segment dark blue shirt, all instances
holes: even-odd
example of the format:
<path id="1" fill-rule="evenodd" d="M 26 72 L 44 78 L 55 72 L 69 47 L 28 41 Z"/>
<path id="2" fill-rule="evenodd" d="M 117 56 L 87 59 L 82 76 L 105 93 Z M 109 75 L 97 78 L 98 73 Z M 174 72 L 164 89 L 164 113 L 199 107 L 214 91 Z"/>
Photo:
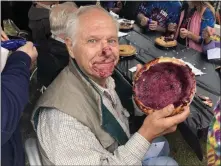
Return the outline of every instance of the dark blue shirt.
<path id="1" fill-rule="evenodd" d="M 29 56 L 25 53 L 20 51 L 16 51 L 10 55 L 8 59 L 4 69 L 1 74 L 1 166 L 25 166 L 23 147 L 20 134 L 19 127 L 19 121 L 24 108 L 28 101 L 29 83 L 30 71 L 29 71 L 31 60 Z"/>
<path id="2" fill-rule="evenodd" d="M 158 25 L 164 28 L 166 28 L 169 23 L 178 23 L 181 7 L 181 3 L 176 1 L 160 1 L 162 2 L 154 1 L 148 1 L 146 2 L 142 2 L 139 7 L 138 12 L 143 14 L 147 17 L 153 20 L 158 22 Z"/>
<path id="3" fill-rule="evenodd" d="M 208 8 L 207 7 L 203 14 L 201 24 L 200 35 L 202 35 L 202 31 L 208 26 L 212 27 L 213 28 L 215 24 L 215 17 L 211 10 Z"/>

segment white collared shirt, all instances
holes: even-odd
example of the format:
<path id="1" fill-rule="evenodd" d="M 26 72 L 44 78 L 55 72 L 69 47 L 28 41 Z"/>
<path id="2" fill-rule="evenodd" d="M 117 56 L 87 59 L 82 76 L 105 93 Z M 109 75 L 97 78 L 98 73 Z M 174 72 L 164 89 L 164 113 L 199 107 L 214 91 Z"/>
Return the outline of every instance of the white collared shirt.
<path id="1" fill-rule="evenodd" d="M 92 82 L 97 88 L 100 92 L 102 96 L 103 103 L 112 114 L 121 126 L 128 137 L 130 137 L 129 126 L 129 124 L 128 119 L 130 115 L 127 110 L 123 107 L 119 98 L 115 90 L 115 84 L 114 80 L 110 77 L 106 80 L 106 87 L 108 88 L 104 88 L 92 80 L 91 80 Z"/>

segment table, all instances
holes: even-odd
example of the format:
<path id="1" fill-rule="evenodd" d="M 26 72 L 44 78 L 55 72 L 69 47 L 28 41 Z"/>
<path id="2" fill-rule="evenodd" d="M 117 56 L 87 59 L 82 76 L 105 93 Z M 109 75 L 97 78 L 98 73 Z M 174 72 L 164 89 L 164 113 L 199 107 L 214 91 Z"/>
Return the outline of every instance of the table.
<path id="1" fill-rule="evenodd" d="M 197 84 L 197 93 L 210 97 L 214 104 L 215 105 L 219 99 L 220 95 L 220 78 L 218 72 L 215 71 L 215 67 L 218 66 L 213 62 L 209 62 L 203 54 L 179 44 L 176 48 L 172 49 L 165 49 L 159 48 L 155 46 L 154 41 L 156 37 L 160 36 L 160 34 L 149 32 L 147 34 L 143 34 L 137 30 L 130 31 L 127 36 L 121 37 L 119 40 L 120 44 L 130 44 L 136 47 L 138 53 L 134 56 L 121 58 L 116 68 L 117 71 L 127 80 L 130 85 L 132 84 L 133 73 L 128 70 L 133 67 L 137 64 L 143 64 L 149 61 L 162 56 L 166 57 L 170 57 L 181 58 L 185 61 L 192 63 L 196 67 L 201 70 L 207 74 L 200 76 L 196 76 Z M 200 160 L 202 160 L 203 156 L 200 144 L 199 145 L 200 131 L 208 127 L 211 120 L 213 116 L 213 108 L 209 108 L 203 105 L 196 96 L 190 106 L 191 113 L 187 120 L 183 123 L 178 126 L 178 127 L 187 143 L 191 146 Z"/>

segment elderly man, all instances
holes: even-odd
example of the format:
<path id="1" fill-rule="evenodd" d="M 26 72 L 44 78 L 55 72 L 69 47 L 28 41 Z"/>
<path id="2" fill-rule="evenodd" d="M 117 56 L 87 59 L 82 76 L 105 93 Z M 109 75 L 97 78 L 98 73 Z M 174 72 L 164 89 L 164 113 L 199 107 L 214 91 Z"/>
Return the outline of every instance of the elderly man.
<path id="1" fill-rule="evenodd" d="M 132 136 L 130 136 L 128 122 L 128 113 L 123 107 L 116 93 L 114 80 L 110 77 L 119 58 L 118 27 L 116 22 L 104 9 L 97 6 L 87 6 L 81 8 L 71 17 L 67 24 L 67 32 L 68 36 L 66 43 L 69 53 L 72 59 L 69 64 L 59 75 L 48 88 L 39 101 L 34 111 L 32 121 L 38 137 L 43 163 L 46 165 L 54 164 L 55 165 L 141 165 L 146 153 L 151 154 L 151 142 L 157 137 L 170 132 L 175 131 L 177 124 L 185 120 L 190 112 L 188 108 L 180 114 L 172 117 L 168 117 L 174 109 L 171 105 L 148 116 L 139 130 Z M 178 165 L 175 161 L 168 157 L 154 157 L 154 153 L 151 159 L 147 159 L 147 165 L 161 164 L 166 165 L 169 163 L 173 165 Z"/>
<path id="2" fill-rule="evenodd" d="M 38 59 L 37 64 L 38 69 L 37 76 L 39 82 L 46 87 L 53 81 L 65 66 L 67 66 L 69 59 L 69 55 L 64 42 L 65 34 L 64 34 L 66 26 L 66 23 L 68 16 L 77 10 L 77 7 L 75 3 L 71 2 L 66 2 L 61 4 L 57 5 L 51 9 L 49 17 L 51 36 L 50 38 L 45 41 L 47 42 L 41 42 L 40 45 L 41 45 L 39 49 L 38 48 L 39 55 Z"/>

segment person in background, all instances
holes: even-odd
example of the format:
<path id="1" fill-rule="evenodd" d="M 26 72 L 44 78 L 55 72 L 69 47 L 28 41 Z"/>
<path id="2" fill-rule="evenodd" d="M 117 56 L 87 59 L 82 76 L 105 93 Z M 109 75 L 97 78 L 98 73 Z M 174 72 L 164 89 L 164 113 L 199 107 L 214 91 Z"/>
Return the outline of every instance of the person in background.
<path id="1" fill-rule="evenodd" d="M 21 47 L 10 55 L 7 60 L 4 68 L 1 74 L 1 153 L 1 165 L 6 166 L 24 166 L 25 164 L 22 142 L 19 127 L 19 121 L 25 106 L 27 104 L 29 95 L 28 94 L 29 90 L 29 86 L 30 68 L 31 62 L 35 60 L 37 56 L 37 53 L 36 49 L 31 42 L 27 42 L 24 46 Z M 6 40 L 8 39 L 1 30 L 1 39 Z"/>
<path id="2" fill-rule="evenodd" d="M 220 153 L 221 145 L 221 134 L 220 125 L 221 121 L 220 117 L 221 109 L 221 105 L 220 100 L 219 100 L 214 110 L 214 116 L 211 122 L 208 130 L 207 145 L 207 165 L 210 166 L 220 166 L 221 162 L 221 151 Z"/>
<path id="3" fill-rule="evenodd" d="M 58 1 L 35 1 L 29 10 L 28 15 L 29 21 L 29 25 L 28 25 L 32 32 L 32 39 L 35 43 L 40 44 L 42 40 L 43 41 L 47 40 L 50 35 L 51 35 L 50 31 L 49 14 L 50 8 L 54 6 L 52 5 L 56 5 L 60 2 Z"/>
<path id="4" fill-rule="evenodd" d="M 111 11 L 117 14 L 119 14 L 123 7 L 123 2 L 121 1 L 101 1 L 101 6 L 107 10 L 107 11 Z"/>
<path id="5" fill-rule="evenodd" d="M 204 41 L 202 37 L 202 31 L 208 26 L 213 28 L 215 23 L 215 13 L 214 9 L 210 4 L 210 3 L 202 1 L 188 1 L 183 7 L 180 17 L 180 18 L 177 31 L 175 37 L 179 43 L 180 43 L 196 50 L 202 52 L 202 45 Z"/>
<path id="6" fill-rule="evenodd" d="M 178 1 L 147 1 L 141 3 L 138 9 L 138 12 L 137 16 L 138 22 L 144 29 L 152 31 L 166 32 L 168 30 L 171 32 L 175 32 L 176 30 L 180 12 L 181 7 L 181 3 Z"/>
<path id="7" fill-rule="evenodd" d="M 37 47 L 39 54 L 37 61 L 37 65 L 38 69 L 37 76 L 38 82 L 46 87 L 50 85 L 51 83 L 65 66 L 67 66 L 67 65 L 69 61 L 69 56 L 64 40 L 65 40 L 66 22 L 69 15 L 74 13 L 78 8 L 74 2 L 64 2 L 64 3 L 56 5 L 56 6 L 52 8 L 49 15 L 50 31 L 52 35 L 45 42 L 41 42 L 41 46 L 42 47 L 38 48 Z"/>
<path id="8" fill-rule="evenodd" d="M 189 107 L 185 107 L 184 111 L 180 114 L 169 117 L 174 110 L 174 106 L 170 105 L 147 116 L 143 123 L 142 127 L 134 134 L 130 136 L 129 124 L 128 120 L 129 114 L 123 107 L 115 90 L 115 82 L 111 76 L 119 60 L 118 23 L 106 10 L 96 5 L 91 6 L 85 6 L 78 9 L 77 12 L 70 16 L 67 25 L 67 37 L 65 41 L 71 59 L 69 64 L 58 76 L 47 89 L 41 97 L 34 109 L 32 119 L 33 126 L 37 134 L 39 142 L 39 147 L 44 165 L 143 165 L 162 165 L 171 165 L 176 166 L 177 164 L 172 158 L 168 157 L 169 151 L 168 144 L 163 139 L 157 140 L 164 145 L 159 147 L 155 142 L 156 138 L 168 133 L 175 131 L 178 124 L 184 121 L 188 116 L 190 112 Z M 155 148 L 159 148 L 159 155 L 154 153 Z"/>
<path id="9" fill-rule="evenodd" d="M 208 50 L 216 48 L 220 48 L 221 47 L 220 45 L 220 41 L 216 41 L 212 39 L 213 34 L 214 36 L 215 29 L 208 26 L 203 30 L 202 35 L 202 37 L 204 41 L 203 46 L 203 53 L 205 53 L 206 54 Z"/>

